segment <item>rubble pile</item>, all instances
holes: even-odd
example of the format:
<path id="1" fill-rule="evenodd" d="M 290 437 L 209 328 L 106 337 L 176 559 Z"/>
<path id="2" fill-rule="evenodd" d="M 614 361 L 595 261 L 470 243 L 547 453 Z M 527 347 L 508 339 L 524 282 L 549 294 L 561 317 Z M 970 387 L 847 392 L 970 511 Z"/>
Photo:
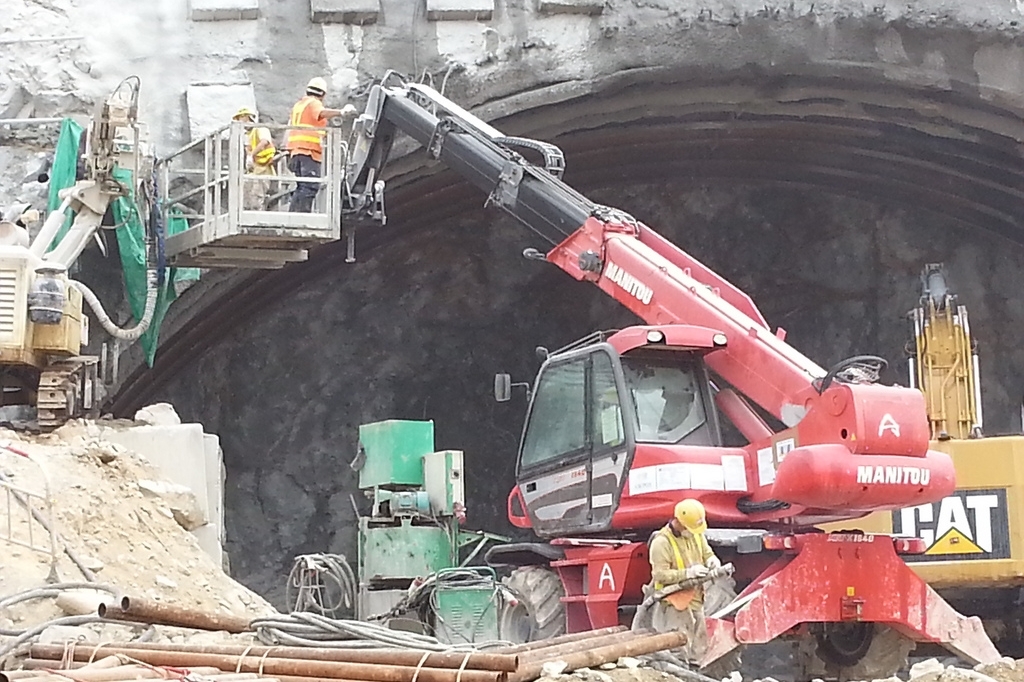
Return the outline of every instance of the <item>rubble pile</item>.
<path id="1" fill-rule="evenodd" d="M 126 595 L 149 602 L 250 619 L 277 613 L 264 599 L 228 577 L 216 560 L 205 553 L 190 529 L 196 527 L 196 499 L 189 489 L 165 481 L 153 466 L 133 452 L 103 439 L 104 422 L 73 421 L 51 434 L 35 435 L 0 429 L 0 538 L 0 604 L 14 596 L 55 583 L 94 583 L 98 589 L 65 589 L 54 599 L 51 593 L 0 607 L 0 634 L 25 631 L 69 614 L 95 614 L 99 604 Z M 140 634 L 140 626 L 105 623 L 43 633 L 41 641 L 59 641 L 65 637 L 87 641 L 125 641 Z M 190 631 L 165 628 L 149 636 L 182 641 Z M 34 518 L 18 500 L 31 501 Z M 51 538 L 45 527 L 52 527 L 55 552 L 50 552 Z M 12 638 L 0 636 L 0 651 Z"/>

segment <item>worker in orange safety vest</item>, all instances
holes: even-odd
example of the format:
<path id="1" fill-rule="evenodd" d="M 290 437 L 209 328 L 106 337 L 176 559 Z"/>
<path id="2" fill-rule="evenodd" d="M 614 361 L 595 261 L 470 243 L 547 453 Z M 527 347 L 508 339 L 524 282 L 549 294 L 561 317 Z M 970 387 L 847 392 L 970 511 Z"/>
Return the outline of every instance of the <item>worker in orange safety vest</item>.
<path id="1" fill-rule="evenodd" d="M 275 172 L 272 164 L 276 151 L 271 133 L 268 128 L 253 125 L 246 133 L 244 143 L 246 159 L 245 168 L 247 174 L 274 176 Z M 269 191 L 270 178 L 257 180 L 248 179 L 243 182 L 243 205 L 246 210 L 265 210 L 267 195 Z M 241 107 L 232 118 L 248 124 L 256 124 L 256 112 L 246 107 Z"/>
<path id="2" fill-rule="evenodd" d="M 712 570 L 721 566 L 721 562 L 711 548 L 705 536 L 707 526 L 704 506 L 699 500 L 685 499 L 675 505 L 673 519 L 653 536 L 649 549 L 649 559 L 655 591 L 689 580 L 704 578 Z M 684 652 L 689 663 L 695 666 L 707 650 L 708 636 L 703 605 L 704 597 L 704 585 L 697 585 L 668 595 L 654 606 L 651 624 L 657 632 L 680 630 L 688 637 Z"/>
<path id="3" fill-rule="evenodd" d="M 305 96 L 293 106 L 289 122 L 286 145 L 289 156 L 289 169 L 299 178 L 320 178 L 324 136 L 323 130 L 329 119 L 342 114 L 343 110 L 331 109 L 324 106 L 323 100 L 326 95 L 326 83 L 323 78 L 315 77 L 310 80 L 305 91 Z M 290 212 L 311 212 L 313 202 L 319 192 L 320 186 L 314 183 L 298 182 L 292 194 L 289 208 Z"/>

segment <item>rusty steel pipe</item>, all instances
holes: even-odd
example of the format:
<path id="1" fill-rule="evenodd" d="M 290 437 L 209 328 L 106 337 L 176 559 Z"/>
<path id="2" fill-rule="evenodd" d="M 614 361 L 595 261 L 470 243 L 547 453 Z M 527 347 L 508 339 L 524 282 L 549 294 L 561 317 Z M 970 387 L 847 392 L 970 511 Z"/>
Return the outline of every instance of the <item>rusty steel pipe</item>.
<path id="1" fill-rule="evenodd" d="M 549 660 L 557 660 L 565 662 L 569 671 L 616 661 L 622 657 L 634 657 L 683 646 L 687 640 L 686 636 L 678 631 L 644 636 L 621 642 L 557 657 Z M 520 669 L 509 678 L 509 682 L 525 682 L 541 677 L 544 660 L 535 660 L 524 664 Z"/>
<path id="2" fill-rule="evenodd" d="M 82 660 L 101 651 L 108 654 L 123 653 L 139 661 L 156 666 L 190 667 L 197 665 L 210 665 L 222 670 L 242 672 L 257 672 L 275 677 L 284 675 L 382 682 L 440 682 L 507 682 L 508 672 L 442 668 L 321 661 L 255 656 L 244 657 L 213 654 L 199 654 L 183 651 L 147 650 L 108 645 L 98 647 L 77 645 L 73 653 L 75 660 Z M 62 645 L 35 644 L 31 649 L 32 657 L 58 659 L 64 655 L 65 649 Z"/>
<path id="3" fill-rule="evenodd" d="M 650 631 L 636 632 L 628 631 L 569 642 L 554 646 L 531 650 L 520 655 L 523 664 L 539 660 L 546 661 L 565 655 L 609 645 L 628 641 L 654 633 Z"/>
<path id="4" fill-rule="evenodd" d="M 142 650 L 183 651 L 208 654 L 229 655 L 271 656 L 278 658 L 388 665 L 419 665 L 426 652 L 403 649 L 343 649 L 323 647 L 267 646 L 251 646 L 227 644 L 183 644 L 137 643 L 128 642 L 121 647 Z M 465 662 L 465 669 L 513 672 L 517 669 L 520 657 L 515 654 L 502 654 L 483 652 L 429 652 L 423 666 L 435 668 L 461 668 Z"/>
<path id="5" fill-rule="evenodd" d="M 142 665 L 134 664 L 129 664 L 107 669 L 96 669 L 82 668 L 74 670 L 61 670 L 60 675 L 76 682 L 119 682 L 124 680 L 162 679 L 167 676 L 163 671 Z"/>
<path id="6" fill-rule="evenodd" d="M 496 653 L 508 654 L 519 653 L 547 647 L 591 638 L 616 633 L 629 631 L 626 626 L 613 626 L 594 630 L 567 634 L 547 639 L 494 649 Z"/>
<path id="7" fill-rule="evenodd" d="M 155 602 L 136 597 L 123 596 L 118 604 L 101 602 L 97 610 L 99 617 L 130 622 L 156 624 L 175 627 L 182 627 L 215 631 L 225 631 L 236 634 L 249 631 L 251 619 L 238 616 L 204 612 Z"/>

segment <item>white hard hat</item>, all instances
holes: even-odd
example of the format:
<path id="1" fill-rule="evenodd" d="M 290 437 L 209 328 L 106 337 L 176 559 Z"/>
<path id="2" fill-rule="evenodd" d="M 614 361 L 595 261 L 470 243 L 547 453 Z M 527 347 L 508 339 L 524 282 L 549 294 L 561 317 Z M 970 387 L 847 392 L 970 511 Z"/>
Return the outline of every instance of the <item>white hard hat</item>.
<path id="1" fill-rule="evenodd" d="M 322 96 L 326 94 L 327 85 L 325 80 L 321 77 L 313 77 L 308 83 L 306 89 L 307 94 L 310 94 L 318 96 Z"/>

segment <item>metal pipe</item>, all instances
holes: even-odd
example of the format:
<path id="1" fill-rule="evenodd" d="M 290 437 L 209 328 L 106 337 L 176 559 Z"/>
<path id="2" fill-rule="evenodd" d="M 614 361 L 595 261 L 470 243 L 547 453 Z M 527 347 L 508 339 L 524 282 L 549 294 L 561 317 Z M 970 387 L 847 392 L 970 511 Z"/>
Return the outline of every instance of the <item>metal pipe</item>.
<path id="1" fill-rule="evenodd" d="M 126 680 L 156 679 L 165 677 L 163 672 L 154 668 L 136 664 L 123 664 L 114 668 L 104 669 L 98 669 L 82 668 L 74 670 L 62 670 L 60 675 L 76 682 L 118 682 Z"/>
<path id="2" fill-rule="evenodd" d="M 627 631 L 628 632 L 615 633 L 561 644 L 532 650 L 521 654 L 523 665 L 540 660 L 542 661 L 555 659 L 564 655 L 617 643 L 628 641 L 651 634 L 651 631 L 641 631 L 637 632 Z"/>
<path id="3" fill-rule="evenodd" d="M 645 636 L 622 642 L 589 649 L 557 658 L 567 665 L 567 671 L 596 666 L 615 661 L 622 657 L 634 657 L 683 646 L 687 640 L 686 636 L 678 631 Z M 524 682 L 541 677 L 544 660 L 534 660 L 523 666 L 509 678 L 509 682 Z"/>
<path id="4" fill-rule="evenodd" d="M 119 606 L 103 603 L 99 604 L 98 613 L 100 617 L 115 620 L 146 623 L 177 627 L 183 627 L 216 631 L 226 631 L 235 634 L 248 631 L 250 620 L 246 618 L 232 615 L 208 613 L 155 602 L 136 597 L 123 596 Z"/>
<path id="5" fill-rule="evenodd" d="M 101 651 L 105 653 L 123 653 L 139 661 L 156 666 L 190 667 L 196 665 L 207 665 L 230 671 L 243 672 L 256 672 L 273 676 L 287 675 L 381 682 L 479 682 L 507 682 L 508 672 L 452 669 L 323 661 L 316 661 L 256 656 L 235 656 L 172 651 L 133 649 L 123 646 L 95 646 L 77 645 L 72 653 L 76 660 L 86 659 Z M 32 645 L 31 656 L 38 658 L 61 658 L 66 652 L 62 645 L 38 645 Z"/>
<path id="6" fill-rule="evenodd" d="M 141 643 L 129 642 L 124 647 L 143 650 L 182 651 L 207 654 L 264 656 L 269 655 L 278 658 L 374 664 L 418 665 L 422 662 L 425 666 L 435 668 L 460 668 L 465 661 L 465 669 L 513 672 L 518 668 L 520 657 L 515 654 L 480 652 L 430 652 L 423 661 L 424 652 L 404 649 L 341 649 L 325 647 L 272 646 L 250 646 L 227 644 L 207 644 Z"/>
<path id="7" fill-rule="evenodd" d="M 507 647 L 498 648 L 494 650 L 497 653 L 508 654 L 524 652 L 570 642 L 582 640 L 614 633 L 628 632 L 628 628 L 624 626 L 611 626 L 601 629 L 567 634 L 544 640 L 525 643 Z"/>
<path id="8" fill-rule="evenodd" d="M 55 124 L 60 123 L 65 119 L 59 118 L 8 118 L 6 119 L 0 119 L 0 126 L 22 126 L 50 124 Z"/>

